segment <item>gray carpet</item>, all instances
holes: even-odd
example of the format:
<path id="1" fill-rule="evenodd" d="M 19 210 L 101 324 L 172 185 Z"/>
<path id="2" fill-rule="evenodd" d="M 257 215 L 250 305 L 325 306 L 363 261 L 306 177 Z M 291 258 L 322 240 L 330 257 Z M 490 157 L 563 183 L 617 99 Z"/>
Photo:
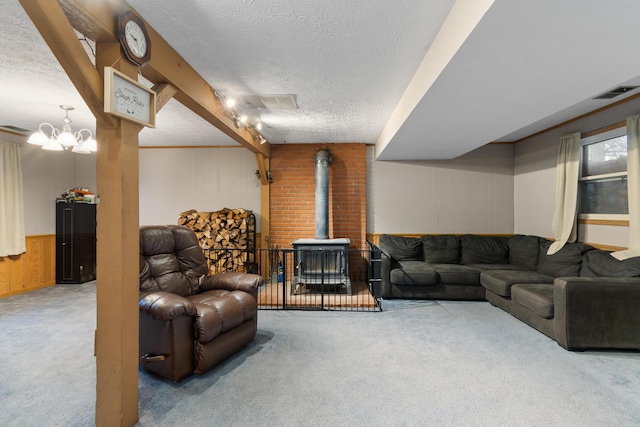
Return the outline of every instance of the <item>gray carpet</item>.
<path id="1" fill-rule="evenodd" d="M 640 352 L 568 352 L 543 335 L 486 302 L 418 301 L 384 301 L 382 313 L 348 312 L 259 311 L 259 332 L 253 344 L 205 375 L 194 376 L 176 385 L 140 371 L 139 426 L 348 426 L 640 426 Z M 93 352 L 93 331 L 95 327 L 95 284 L 62 285 L 0 300 L 0 426 L 89 426 L 94 424 L 95 370 Z"/>

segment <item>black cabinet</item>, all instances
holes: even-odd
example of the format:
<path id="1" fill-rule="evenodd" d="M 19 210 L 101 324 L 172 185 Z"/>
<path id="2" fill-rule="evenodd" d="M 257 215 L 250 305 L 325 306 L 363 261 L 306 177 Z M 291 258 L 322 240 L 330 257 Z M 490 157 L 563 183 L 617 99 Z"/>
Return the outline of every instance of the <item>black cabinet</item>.
<path id="1" fill-rule="evenodd" d="M 96 279 L 96 205 L 84 203 L 56 203 L 56 283 L 82 283 Z"/>

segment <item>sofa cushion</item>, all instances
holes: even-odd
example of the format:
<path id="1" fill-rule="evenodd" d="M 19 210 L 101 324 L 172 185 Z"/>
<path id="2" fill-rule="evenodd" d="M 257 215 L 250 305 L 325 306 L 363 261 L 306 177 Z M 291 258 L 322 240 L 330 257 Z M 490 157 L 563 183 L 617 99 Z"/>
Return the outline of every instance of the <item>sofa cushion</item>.
<path id="1" fill-rule="evenodd" d="M 539 248 L 541 240 L 538 236 L 522 235 L 515 235 L 508 238 L 509 258 L 510 265 L 511 264 L 519 266 L 529 270 L 535 271 L 538 260 L 539 252 Z"/>
<path id="2" fill-rule="evenodd" d="M 400 268 L 393 268 L 390 272 L 390 282 L 397 285 L 436 285 L 439 281 L 439 277 L 436 271 L 429 267 L 423 261 L 402 261 L 398 263 Z"/>
<path id="3" fill-rule="evenodd" d="M 458 237 L 454 235 L 426 235 L 421 237 L 423 252 L 423 261 L 431 263 L 435 263 L 458 264 L 460 261 L 460 241 Z"/>
<path id="4" fill-rule="evenodd" d="M 423 256 L 422 241 L 417 238 L 411 238 L 400 236 L 395 236 L 384 234 L 380 236 L 380 249 L 388 256 L 398 261 L 409 260 L 421 261 Z"/>
<path id="5" fill-rule="evenodd" d="M 547 251 L 552 243 L 551 241 L 546 241 L 540 245 L 539 259 L 536 270 L 540 273 L 555 277 L 574 277 L 580 275 L 583 254 L 595 248 L 582 243 L 567 243 L 556 253 L 552 255 L 547 255 Z"/>
<path id="6" fill-rule="evenodd" d="M 481 271 L 498 270 L 507 270 L 526 271 L 530 271 L 523 267 L 517 265 L 509 264 L 467 264 L 466 267 L 483 272 Z"/>
<path id="7" fill-rule="evenodd" d="M 511 289 L 511 297 L 514 302 L 525 307 L 544 318 L 549 319 L 554 317 L 554 293 L 553 284 L 514 284 Z"/>
<path id="8" fill-rule="evenodd" d="M 469 267 L 456 264 L 428 264 L 438 274 L 440 283 L 447 284 L 476 285 L 480 285 L 480 279 L 479 281 L 480 272 Z"/>
<path id="9" fill-rule="evenodd" d="M 491 270 L 480 273 L 480 283 L 487 289 L 499 295 L 508 297 L 511 296 L 511 287 L 516 284 L 521 284 L 530 283 L 536 284 L 553 283 L 554 278 L 537 272 L 531 271 L 503 270 Z"/>
<path id="10" fill-rule="evenodd" d="M 468 235 L 460 236 L 461 248 L 461 264 L 508 264 L 509 261 L 507 237 Z"/>
<path id="11" fill-rule="evenodd" d="M 580 275 L 587 277 L 640 277 L 640 257 L 635 257 L 620 261 L 610 255 L 611 251 L 597 250 L 587 252 L 583 256 L 583 263 Z"/>

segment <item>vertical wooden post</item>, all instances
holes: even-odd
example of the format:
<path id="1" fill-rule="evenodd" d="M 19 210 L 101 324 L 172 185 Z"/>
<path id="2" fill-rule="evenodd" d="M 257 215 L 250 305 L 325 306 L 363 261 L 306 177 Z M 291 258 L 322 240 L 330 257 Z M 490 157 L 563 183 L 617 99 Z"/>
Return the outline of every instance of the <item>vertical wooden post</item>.
<path id="1" fill-rule="evenodd" d="M 139 280 L 139 174 L 138 141 L 139 125 L 119 119 L 115 129 L 106 128 L 98 121 L 96 135 L 98 143 L 97 161 L 97 188 L 100 199 L 97 216 L 97 326 L 95 342 L 96 346 L 96 426 L 133 426 L 138 418 L 138 337 L 139 329 L 138 306 Z M 137 68 L 125 61 L 113 60 L 120 57 L 120 49 L 117 43 L 97 43 L 97 68 L 102 75 L 105 64 L 113 66 L 132 78 L 137 77 Z"/>
<path id="2" fill-rule="evenodd" d="M 262 275 L 266 280 L 270 280 L 270 258 L 268 253 L 270 238 L 270 183 L 266 175 L 270 168 L 270 159 L 262 154 L 256 154 L 256 158 L 261 176 L 261 239 L 259 247 L 262 248 L 260 262 Z"/>

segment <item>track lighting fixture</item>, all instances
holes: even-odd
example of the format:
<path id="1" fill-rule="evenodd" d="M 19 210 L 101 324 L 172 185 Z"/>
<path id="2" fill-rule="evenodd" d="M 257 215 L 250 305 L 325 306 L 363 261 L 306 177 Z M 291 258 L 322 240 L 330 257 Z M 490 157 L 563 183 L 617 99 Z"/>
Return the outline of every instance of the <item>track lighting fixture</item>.
<path id="1" fill-rule="evenodd" d="M 237 101 L 233 98 L 228 98 L 214 90 L 213 93 L 216 98 L 223 106 L 225 110 L 233 121 L 234 125 L 237 129 L 247 128 L 253 136 L 255 140 L 262 144 L 266 143 L 268 141 L 262 136 L 261 132 L 263 127 L 261 120 L 253 120 L 246 114 L 241 114 L 236 110 Z"/>

